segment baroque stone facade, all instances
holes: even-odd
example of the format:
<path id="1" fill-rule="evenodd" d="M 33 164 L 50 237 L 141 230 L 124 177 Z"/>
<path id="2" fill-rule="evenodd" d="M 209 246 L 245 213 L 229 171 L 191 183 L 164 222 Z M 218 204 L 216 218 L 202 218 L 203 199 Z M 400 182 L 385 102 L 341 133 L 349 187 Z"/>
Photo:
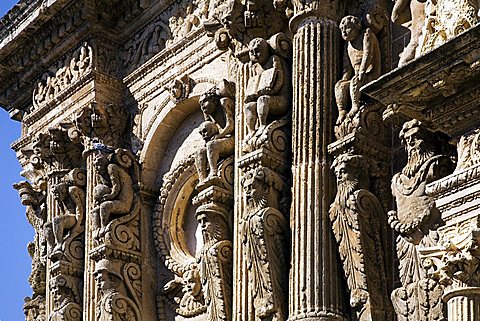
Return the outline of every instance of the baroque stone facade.
<path id="1" fill-rule="evenodd" d="M 21 0 L 0 22 L 0 103 L 22 127 L 22 136 L 13 144 L 26 180 L 15 184 L 35 234 L 27 249 L 32 258 L 31 296 L 25 299 L 24 311 L 27 321 L 119 320 L 140 321 L 206 321 L 435 320 L 480 320 L 480 108 L 480 45 L 479 3 L 468 0 L 329 1 L 189 0 L 166 1 L 140 0 Z"/>

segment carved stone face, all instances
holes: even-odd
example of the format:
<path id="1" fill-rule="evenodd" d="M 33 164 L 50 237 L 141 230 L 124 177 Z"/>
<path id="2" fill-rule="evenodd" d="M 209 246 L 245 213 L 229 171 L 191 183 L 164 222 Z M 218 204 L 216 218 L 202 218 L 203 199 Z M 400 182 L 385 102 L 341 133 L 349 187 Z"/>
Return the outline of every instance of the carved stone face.
<path id="1" fill-rule="evenodd" d="M 63 286 L 54 286 L 51 290 L 51 291 L 55 305 L 58 306 L 62 304 L 68 298 L 71 293 L 71 292 L 67 287 Z"/>
<path id="2" fill-rule="evenodd" d="M 250 61 L 254 63 L 258 63 L 262 65 L 266 63 L 269 57 L 269 53 L 268 44 L 264 39 L 259 38 L 255 38 L 250 42 L 249 47 L 249 55 Z"/>
<path id="3" fill-rule="evenodd" d="M 183 277 L 184 287 L 183 286 L 184 291 L 190 293 L 193 297 L 197 297 L 200 293 L 201 289 L 201 285 L 200 285 L 198 272 L 197 272 L 190 270 L 184 273 Z"/>
<path id="4" fill-rule="evenodd" d="M 356 179 L 355 175 L 353 175 L 353 171 L 348 164 L 344 163 L 340 163 L 335 169 L 335 173 L 337 178 L 338 183 L 350 182 Z"/>
<path id="5" fill-rule="evenodd" d="M 108 164 L 108 158 L 104 155 L 98 154 L 95 158 L 93 164 L 93 165 L 95 169 L 98 173 L 102 173 L 105 171 Z"/>
<path id="6" fill-rule="evenodd" d="M 102 292 L 108 291 L 109 289 L 113 289 L 116 287 L 116 283 L 113 275 L 106 270 L 103 270 L 96 272 L 95 277 L 98 289 Z"/>
<path id="7" fill-rule="evenodd" d="M 52 193 L 54 197 L 57 201 L 62 201 L 66 198 L 67 194 L 67 187 L 65 183 L 60 183 L 52 186 Z"/>
<path id="8" fill-rule="evenodd" d="M 414 150 L 418 150 L 420 149 L 422 144 L 422 140 L 419 136 L 419 129 L 418 127 L 414 127 L 406 132 L 405 133 L 403 137 L 403 142 L 404 142 L 407 153 L 410 159 L 410 157 Z"/>
<path id="9" fill-rule="evenodd" d="M 250 173 L 244 182 L 243 187 L 245 191 L 247 202 L 251 205 L 256 204 L 264 199 L 268 189 L 268 186 L 253 173 Z"/>
<path id="10" fill-rule="evenodd" d="M 355 17 L 351 16 L 347 16 L 342 19 L 342 20 L 339 27 L 341 31 L 342 37 L 345 41 L 352 41 L 358 38 L 359 35 L 361 30 L 361 25 L 359 19 Z"/>
<path id="11" fill-rule="evenodd" d="M 202 123 L 199 129 L 200 134 L 201 134 L 204 139 L 204 140 L 208 140 L 218 133 L 218 128 L 213 122 L 207 121 Z"/>
<path id="12" fill-rule="evenodd" d="M 206 97 L 200 100 L 200 106 L 203 113 L 208 115 L 214 113 L 218 106 L 218 102 L 215 96 L 214 95 L 210 95 Z"/>

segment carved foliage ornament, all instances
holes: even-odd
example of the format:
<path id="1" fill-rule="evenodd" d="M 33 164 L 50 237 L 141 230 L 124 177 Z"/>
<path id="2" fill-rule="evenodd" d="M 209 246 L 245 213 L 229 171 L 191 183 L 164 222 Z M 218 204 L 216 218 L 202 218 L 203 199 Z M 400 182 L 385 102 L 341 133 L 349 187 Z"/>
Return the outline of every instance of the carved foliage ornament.
<path id="1" fill-rule="evenodd" d="M 94 102 L 92 102 L 88 107 L 83 109 L 75 115 L 74 119 L 75 127 L 78 132 L 72 131 L 73 139 L 79 140 L 83 138 L 85 140 L 84 145 L 89 146 L 91 145 L 87 143 L 101 143 L 108 146 L 116 146 L 121 145 L 125 138 L 124 132 L 128 121 L 128 116 L 121 106 L 116 106 L 112 104 L 105 105 Z"/>

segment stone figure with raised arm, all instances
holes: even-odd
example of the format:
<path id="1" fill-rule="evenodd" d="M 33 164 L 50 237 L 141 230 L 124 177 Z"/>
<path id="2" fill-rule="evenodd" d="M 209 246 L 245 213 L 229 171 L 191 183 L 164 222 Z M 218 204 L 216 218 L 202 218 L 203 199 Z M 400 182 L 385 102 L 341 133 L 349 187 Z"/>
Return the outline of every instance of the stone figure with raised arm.
<path id="1" fill-rule="evenodd" d="M 347 43 L 346 53 L 344 57 L 344 71 L 342 79 L 337 82 L 335 86 L 335 96 L 339 114 L 337 121 L 337 125 L 341 124 L 347 117 L 347 106 L 350 99 L 351 104 L 351 108 L 348 114 L 353 117 L 360 108 L 360 88 L 369 82 L 374 80 L 380 76 L 381 72 L 381 55 L 379 43 L 373 31 L 369 28 L 363 28 L 360 19 L 350 15 L 343 18 L 340 23 L 340 28 L 342 37 Z"/>
<path id="2" fill-rule="evenodd" d="M 205 121 L 199 126 L 199 131 L 205 141 L 205 145 L 196 152 L 195 159 L 196 168 L 198 172 L 199 180 L 198 188 L 204 186 L 206 181 L 218 178 L 218 164 L 220 157 L 226 157 L 233 154 L 234 146 L 234 103 L 233 99 L 234 95 L 234 85 L 228 81 L 224 80 L 211 90 L 207 92 L 200 97 L 200 106 L 204 116 Z"/>
<path id="3" fill-rule="evenodd" d="M 245 101 L 245 118 L 247 129 L 247 135 L 245 141 L 248 142 L 255 134 L 258 129 L 260 131 L 267 126 L 267 119 L 269 115 L 280 115 L 285 113 L 288 109 L 289 97 L 289 84 L 290 74 L 284 58 L 272 53 L 269 43 L 264 39 L 260 38 L 256 38 L 250 41 L 249 48 L 249 67 L 251 76 L 248 81 L 247 85 Z"/>
<path id="4" fill-rule="evenodd" d="M 111 220 L 112 215 L 120 216 L 128 214 L 132 207 L 134 199 L 134 194 L 132 178 L 128 171 L 132 164 L 132 160 L 125 150 L 119 149 L 115 151 L 109 149 L 104 146 L 103 151 L 99 150 L 94 160 L 94 166 L 98 174 L 99 183 L 94 189 L 94 197 L 96 205 L 92 211 L 94 227 L 96 231 L 97 236 L 101 236 L 106 232 L 105 229 Z"/>

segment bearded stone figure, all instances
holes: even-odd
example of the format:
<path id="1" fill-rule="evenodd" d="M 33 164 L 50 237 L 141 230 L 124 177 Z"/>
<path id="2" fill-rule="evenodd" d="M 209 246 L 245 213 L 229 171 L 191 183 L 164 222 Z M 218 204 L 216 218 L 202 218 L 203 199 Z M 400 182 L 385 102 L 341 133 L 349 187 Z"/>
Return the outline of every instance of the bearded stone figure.
<path id="1" fill-rule="evenodd" d="M 78 281 L 71 276 L 58 275 L 50 280 L 50 288 L 54 303 L 54 309 L 49 318 L 49 321 L 78 321 L 82 319 L 82 307 L 79 305 L 83 302 L 77 287 Z"/>
<path id="2" fill-rule="evenodd" d="M 413 120 L 405 123 L 399 135 L 400 139 L 405 147 L 408 159 L 406 165 L 401 172 L 394 175 L 392 182 L 392 192 L 396 202 L 397 211 L 389 211 L 390 222 L 393 228 L 409 239 L 412 243 L 417 244 L 420 242 L 424 235 L 428 233 L 428 227 L 439 221 L 439 214 L 432 199 L 424 193 L 426 184 L 447 175 L 451 168 L 451 162 L 446 156 L 438 155 L 434 155 L 435 152 L 432 134 L 422 127 L 421 123 L 417 120 Z"/>
<path id="3" fill-rule="evenodd" d="M 442 311 L 443 305 L 441 298 L 441 285 L 435 282 L 431 282 L 421 262 L 419 248 L 437 245 L 438 237 L 437 229 L 442 223 L 441 217 L 433 199 L 425 193 L 425 188 L 428 183 L 439 179 L 448 174 L 453 166 L 448 158 L 442 155 L 435 155 L 433 134 L 422 127 L 421 123 L 417 120 L 412 120 L 404 124 L 399 136 L 406 150 L 408 158 L 407 163 L 401 172 L 393 176 L 392 183 L 392 192 L 396 202 L 397 210 L 388 212 L 390 226 L 399 233 L 397 240 L 397 254 L 399 261 L 401 287 L 394 290 L 392 294 L 392 301 L 399 320 L 430 320 L 421 314 L 420 307 L 425 306 L 429 307 L 429 311 Z M 431 283 L 428 287 L 422 286 Z"/>
<path id="4" fill-rule="evenodd" d="M 228 321 L 231 319 L 232 285 L 232 243 L 230 239 L 230 234 L 229 219 L 230 213 L 228 209 L 222 206 L 212 203 L 201 205 L 196 212 L 196 217 L 200 225 L 203 237 L 204 244 L 199 259 L 200 277 L 206 306 L 209 319 L 222 320 Z"/>
<path id="5" fill-rule="evenodd" d="M 284 181 L 278 174 L 266 167 L 258 167 L 248 171 L 242 181 L 242 185 L 245 191 L 248 213 L 242 224 L 242 235 L 247 263 L 249 286 L 249 290 L 253 295 L 253 304 L 255 311 L 256 319 L 263 320 L 267 318 L 276 321 L 283 321 L 287 319 L 286 282 L 285 276 L 288 259 L 285 254 L 288 235 L 288 222 L 285 216 L 278 210 L 284 190 Z"/>
<path id="6" fill-rule="evenodd" d="M 391 320 L 392 316 L 391 304 L 388 299 L 388 294 L 384 285 L 387 284 L 384 256 L 384 236 L 382 232 L 381 224 L 384 214 L 382 206 L 376 196 L 367 190 L 369 186 L 368 170 L 372 170 L 372 166 L 362 155 L 342 154 L 337 157 L 332 165 L 337 178 L 337 194 L 329 212 L 334 234 L 337 241 L 345 275 L 350 293 L 350 304 L 356 313 L 358 320 Z"/>
<path id="7" fill-rule="evenodd" d="M 96 321 L 137 321 L 141 320 L 139 308 L 135 302 L 129 296 L 129 291 L 125 284 L 125 279 L 121 272 L 121 266 L 122 262 L 118 261 L 113 261 L 102 259 L 96 263 L 94 274 L 97 286 L 100 294 L 100 298 L 96 308 Z"/>

